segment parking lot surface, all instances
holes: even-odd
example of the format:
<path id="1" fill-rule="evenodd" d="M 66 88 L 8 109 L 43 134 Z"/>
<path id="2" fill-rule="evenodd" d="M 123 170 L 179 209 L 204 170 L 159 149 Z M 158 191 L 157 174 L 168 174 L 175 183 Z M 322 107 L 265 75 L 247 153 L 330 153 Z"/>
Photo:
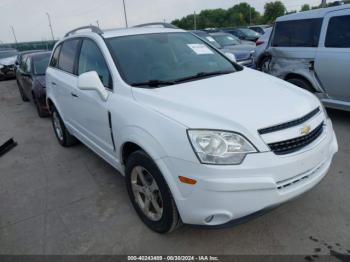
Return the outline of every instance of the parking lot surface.
<path id="1" fill-rule="evenodd" d="M 298 199 L 288 203 L 259 218 L 238 226 L 219 230 L 201 229 L 185 226 L 170 235 L 159 235 L 149 230 L 138 218 L 129 201 L 122 176 L 103 160 L 82 144 L 68 149 L 60 147 L 54 136 L 49 118 L 39 119 L 32 103 L 22 102 L 15 81 L 0 82 L 0 145 L 12 136 L 18 142 L 18 146 L 0 158 L 0 254 L 198 254 L 325 254 L 350 254 L 350 113 L 329 110 L 339 142 L 340 150 L 334 160 L 331 170 L 324 180 L 312 190 Z"/>

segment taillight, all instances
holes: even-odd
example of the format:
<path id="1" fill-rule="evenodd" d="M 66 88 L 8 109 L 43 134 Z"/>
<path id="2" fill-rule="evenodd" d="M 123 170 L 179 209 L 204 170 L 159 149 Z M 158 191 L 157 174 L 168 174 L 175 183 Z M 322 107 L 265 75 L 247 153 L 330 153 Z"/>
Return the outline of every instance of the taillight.
<path id="1" fill-rule="evenodd" d="M 258 46 L 264 44 L 264 41 L 258 41 L 260 40 L 256 41 L 256 46 Z"/>

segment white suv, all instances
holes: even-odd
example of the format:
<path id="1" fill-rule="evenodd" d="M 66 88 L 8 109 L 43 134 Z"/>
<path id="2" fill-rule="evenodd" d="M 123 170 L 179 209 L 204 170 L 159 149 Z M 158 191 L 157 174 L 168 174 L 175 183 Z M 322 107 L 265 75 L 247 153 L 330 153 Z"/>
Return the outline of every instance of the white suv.
<path id="1" fill-rule="evenodd" d="M 133 28 L 103 32 L 91 26 L 90 30 L 75 30 L 66 35 L 55 47 L 47 73 L 47 102 L 53 116 L 53 127 L 58 140 L 63 147 L 73 145 L 77 139 L 93 150 L 125 176 L 127 189 L 132 203 L 143 222 L 153 230 L 160 233 L 169 232 L 182 223 L 214 227 L 232 224 L 244 218 L 251 217 L 298 196 L 314 187 L 326 174 L 338 147 L 332 124 L 320 102 L 315 96 L 282 80 L 241 66 L 231 61 L 216 49 L 191 33 L 174 28 Z"/>

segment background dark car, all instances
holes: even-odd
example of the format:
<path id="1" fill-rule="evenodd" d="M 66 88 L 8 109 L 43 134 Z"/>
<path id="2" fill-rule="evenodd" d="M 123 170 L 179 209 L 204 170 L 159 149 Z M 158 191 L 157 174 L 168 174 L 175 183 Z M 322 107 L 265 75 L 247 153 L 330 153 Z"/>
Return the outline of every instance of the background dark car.
<path id="1" fill-rule="evenodd" d="M 32 100 L 36 107 L 38 112 L 39 117 L 44 117 L 50 115 L 46 103 L 46 89 L 45 76 L 46 70 L 48 66 L 51 52 L 43 52 L 39 53 L 28 54 L 23 56 L 22 61 L 17 71 L 17 75 L 16 75 L 19 91 L 23 101 L 27 101 Z"/>
<path id="2" fill-rule="evenodd" d="M 207 42 L 212 45 L 223 53 L 230 53 L 235 55 L 237 63 L 245 66 L 253 68 L 255 67 L 254 60 L 254 50 L 255 46 L 248 46 L 241 43 L 240 40 L 229 34 L 222 32 L 220 32 L 209 34 L 207 32 L 199 30 L 190 31 L 203 40 Z M 228 37 L 232 38 L 230 45 L 226 45 L 221 42 L 219 42 L 216 38 L 221 36 Z"/>
<path id="3" fill-rule="evenodd" d="M 200 38 L 213 46 L 218 49 L 223 53 L 230 53 L 235 55 L 237 63 L 241 65 L 253 68 L 255 67 L 254 60 L 254 47 L 252 46 L 247 46 L 241 43 L 239 39 L 235 42 L 235 45 L 227 46 L 223 45 L 214 38 L 218 35 L 223 35 L 235 37 L 231 35 L 226 33 L 219 33 L 221 32 L 209 34 L 207 32 L 199 30 L 193 30 L 191 32 Z M 231 40 L 234 41 L 234 39 Z"/>
<path id="4" fill-rule="evenodd" d="M 242 40 L 246 40 L 256 42 L 259 38 L 262 35 L 255 31 L 248 28 L 232 28 L 234 29 L 227 28 L 229 29 L 224 29 L 224 31 L 233 35 L 237 37 Z"/>
<path id="5" fill-rule="evenodd" d="M 16 75 L 17 70 L 22 62 L 22 60 L 25 56 L 26 55 L 39 52 L 46 52 L 46 50 L 32 50 L 28 51 L 23 51 L 18 53 L 15 64 L 15 68 L 14 69 Z"/>
<path id="6" fill-rule="evenodd" d="M 262 35 L 266 34 L 265 33 L 265 30 L 270 27 L 272 26 L 270 25 L 257 25 L 253 26 L 249 26 L 248 28 Z"/>
<path id="7" fill-rule="evenodd" d="M 16 58 L 18 51 L 15 49 L 0 49 L 0 80 L 14 78 L 15 76 L 14 70 Z"/>

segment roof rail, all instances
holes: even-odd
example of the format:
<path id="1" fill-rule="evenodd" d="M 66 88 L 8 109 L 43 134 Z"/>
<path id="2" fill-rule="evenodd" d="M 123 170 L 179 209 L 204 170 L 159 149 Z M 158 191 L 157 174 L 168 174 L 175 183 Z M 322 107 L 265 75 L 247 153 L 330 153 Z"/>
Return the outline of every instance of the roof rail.
<path id="1" fill-rule="evenodd" d="M 65 34 L 65 37 L 67 37 L 72 34 L 78 31 L 86 29 L 90 29 L 93 32 L 97 34 L 102 35 L 103 33 L 103 31 L 99 28 L 95 26 L 82 26 L 84 27 L 80 27 L 68 32 L 68 33 Z"/>
<path id="2" fill-rule="evenodd" d="M 169 23 L 159 22 L 153 22 L 155 23 L 150 23 L 142 24 L 134 26 L 134 27 L 138 28 L 139 27 L 146 27 L 159 26 L 165 28 L 175 29 L 179 29 L 179 28 Z"/>

